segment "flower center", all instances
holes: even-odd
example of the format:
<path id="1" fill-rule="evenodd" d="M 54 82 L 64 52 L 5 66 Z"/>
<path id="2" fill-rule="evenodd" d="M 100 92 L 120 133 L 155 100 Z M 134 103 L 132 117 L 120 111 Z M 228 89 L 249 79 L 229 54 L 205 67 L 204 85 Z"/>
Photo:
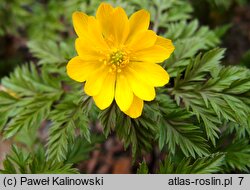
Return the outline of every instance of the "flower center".
<path id="1" fill-rule="evenodd" d="M 103 62 L 108 66 L 109 66 L 109 72 L 118 72 L 118 73 L 122 72 L 122 69 L 129 63 L 129 59 L 128 52 L 127 52 L 123 50 L 118 50 L 116 49 L 107 55 L 107 59 Z"/>
<path id="2" fill-rule="evenodd" d="M 123 62 L 124 58 L 124 53 L 122 53 L 122 52 L 118 50 L 119 51 L 114 52 L 110 54 L 110 63 L 117 65 L 119 65 Z"/>

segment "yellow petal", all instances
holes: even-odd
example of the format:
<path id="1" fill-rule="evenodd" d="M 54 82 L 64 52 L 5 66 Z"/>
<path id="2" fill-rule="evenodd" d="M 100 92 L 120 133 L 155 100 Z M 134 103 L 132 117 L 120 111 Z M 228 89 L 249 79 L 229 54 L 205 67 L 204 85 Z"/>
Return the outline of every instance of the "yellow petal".
<path id="1" fill-rule="evenodd" d="M 157 35 L 151 30 L 145 30 L 147 31 L 142 31 L 137 33 L 128 39 L 126 42 L 127 47 L 133 51 L 135 51 L 145 49 L 150 47 L 154 45 L 156 41 L 157 37 Z"/>
<path id="2" fill-rule="evenodd" d="M 123 112 L 132 118 L 139 118 L 137 117 L 141 116 L 143 108 L 143 104 L 144 104 L 142 99 L 141 99 L 136 96 L 134 96 L 133 101 L 130 107 L 127 111 Z"/>
<path id="3" fill-rule="evenodd" d="M 154 87 L 147 84 L 142 80 L 139 77 L 135 71 L 128 67 L 127 66 L 125 73 L 134 94 L 141 99 L 149 101 L 153 100 L 155 97 L 155 91 Z"/>
<path id="4" fill-rule="evenodd" d="M 125 11 L 120 7 L 116 7 L 113 14 L 112 22 L 113 28 L 114 33 L 115 45 L 120 45 L 124 43 L 127 38 L 129 31 L 129 23 L 128 18 Z"/>
<path id="5" fill-rule="evenodd" d="M 135 35 L 139 32 L 145 30 L 147 30 L 149 26 L 150 22 L 150 13 L 145 10 L 139 10 L 130 16 L 129 21 L 130 32 L 129 33 L 129 38 L 133 37 Z"/>
<path id="6" fill-rule="evenodd" d="M 88 16 L 84 13 L 76 11 L 77 12 L 74 12 L 72 16 L 73 24 L 76 34 L 80 37 L 81 36 L 83 37 L 87 35 L 88 29 Z"/>
<path id="7" fill-rule="evenodd" d="M 94 60 L 98 61 L 100 59 L 105 58 L 98 52 L 101 52 L 97 49 L 101 49 L 96 46 L 94 46 L 92 42 L 86 38 L 77 38 L 75 42 L 75 48 L 78 54 L 81 58 L 82 59 L 88 61 L 92 61 Z"/>
<path id="8" fill-rule="evenodd" d="M 94 100 L 97 106 L 98 107 L 102 110 L 105 109 L 110 106 L 114 98 L 114 93 L 115 85 L 116 75 L 113 73 L 109 73 L 106 78 L 104 82 L 104 84 L 101 89 L 101 90 L 98 95 L 93 97 Z"/>
<path id="9" fill-rule="evenodd" d="M 149 85 L 152 86 L 158 87 L 163 86 L 169 82 L 169 74 L 159 65 L 155 63 L 143 62 L 133 62 L 131 63 L 130 63 L 129 67 L 134 70 L 134 71 L 138 77 Z"/>
<path id="10" fill-rule="evenodd" d="M 164 38 L 160 36 L 157 36 L 157 39 L 155 45 L 158 45 L 163 47 L 167 49 L 170 54 L 174 51 L 175 48 L 171 40 L 169 39 Z"/>
<path id="11" fill-rule="evenodd" d="M 96 17 L 101 26 L 102 32 L 105 37 L 108 37 L 110 34 L 112 30 L 113 26 L 112 19 L 114 18 L 113 15 L 114 9 L 110 4 L 106 3 L 101 3 L 97 10 L 96 15 Z"/>
<path id="12" fill-rule="evenodd" d="M 171 55 L 172 51 L 170 51 L 164 47 L 157 45 L 152 46 L 152 47 L 137 51 L 138 52 L 133 53 L 131 62 L 132 61 L 142 61 L 156 63 L 160 63 L 167 59 Z"/>
<path id="13" fill-rule="evenodd" d="M 67 72 L 68 76 L 74 80 L 78 81 L 79 82 L 84 82 L 87 78 L 89 75 L 89 74 L 94 72 L 101 66 L 100 63 L 96 62 L 91 62 L 82 60 L 79 56 L 76 56 L 69 61 L 67 65 Z"/>
<path id="14" fill-rule="evenodd" d="M 116 86 L 115 93 L 115 99 L 117 104 L 121 111 L 125 111 L 128 110 L 133 100 L 133 95 L 131 87 L 130 87 L 128 82 L 126 76 L 120 74 L 118 75 L 117 76 Z"/>
<path id="15" fill-rule="evenodd" d="M 105 41 L 103 37 L 102 30 L 100 25 L 96 18 L 92 16 L 91 15 L 88 19 L 88 35 L 89 41 L 90 39 L 93 43 L 93 45 L 97 46 L 99 48 L 105 49 L 109 48 Z"/>
<path id="16" fill-rule="evenodd" d="M 118 46 L 124 43 L 127 38 L 129 31 L 129 23 L 128 18 L 125 11 L 120 7 L 114 8 L 110 5 L 106 3 L 102 3 L 99 7 L 96 13 L 96 17 L 101 27 L 102 33 L 107 40 L 112 39 L 113 43 L 114 43 L 113 46 Z"/>
<path id="17" fill-rule="evenodd" d="M 105 87 L 104 81 L 108 73 L 108 71 L 106 67 L 102 65 L 96 72 L 90 74 L 86 81 L 84 89 L 85 93 L 90 96 L 95 96 L 99 94 L 104 84 Z"/>

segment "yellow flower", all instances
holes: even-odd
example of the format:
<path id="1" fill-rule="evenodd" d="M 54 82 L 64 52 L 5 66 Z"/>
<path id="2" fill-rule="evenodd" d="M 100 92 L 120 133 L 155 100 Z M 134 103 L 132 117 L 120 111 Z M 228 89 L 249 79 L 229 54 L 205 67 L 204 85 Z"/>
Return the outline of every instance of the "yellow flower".
<path id="1" fill-rule="evenodd" d="M 67 67 L 67 72 L 70 77 L 78 82 L 82 82 L 86 81 L 84 88 L 86 94 L 93 97 L 95 103 L 100 109 L 104 109 L 110 106 L 114 99 L 121 111 L 133 118 L 137 118 L 141 115 L 143 107 L 143 100 L 150 101 L 155 98 L 155 91 L 154 87 L 158 87 L 163 86 L 169 82 L 169 75 L 162 67 L 157 64 L 167 59 L 174 50 L 171 40 L 158 36 L 152 30 L 148 30 L 150 19 L 150 15 L 147 11 L 143 10 L 138 11 L 128 18 L 124 10 L 120 7 L 113 8 L 112 6 L 106 3 L 101 3 L 96 13 L 96 17 L 88 16 L 81 12 L 73 12 L 73 22 L 74 28 L 78 37 L 75 42 L 75 45 L 78 55 L 69 61 Z"/>

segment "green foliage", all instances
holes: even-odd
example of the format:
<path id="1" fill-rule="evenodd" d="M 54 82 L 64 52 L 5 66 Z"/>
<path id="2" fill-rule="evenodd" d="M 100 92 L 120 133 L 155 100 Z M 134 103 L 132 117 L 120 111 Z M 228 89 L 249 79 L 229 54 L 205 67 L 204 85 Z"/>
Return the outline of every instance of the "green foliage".
<path id="1" fill-rule="evenodd" d="M 225 152 L 225 159 L 226 169 L 227 171 L 234 170 L 238 169 L 236 170 L 242 171 L 249 172 L 250 162 L 249 164 L 250 154 L 250 147 L 249 140 L 245 139 L 235 139 L 234 141 L 225 147 L 220 147 L 220 150 Z"/>
<path id="2" fill-rule="evenodd" d="M 164 36 L 172 40 L 173 40 L 175 46 L 175 50 L 173 54 L 163 65 L 167 69 L 171 77 L 176 77 L 178 73 L 182 72 L 186 67 L 189 63 L 189 59 L 194 56 L 200 51 L 209 49 L 217 46 L 220 42 L 220 41 L 215 32 L 210 30 L 207 26 L 199 27 L 199 21 L 195 20 L 188 22 L 187 20 L 183 20 L 178 22 L 172 22 L 166 25 L 166 32 L 162 34 Z"/>
<path id="3" fill-rule="evenodd" d="M 23 128 L 27 128 L 32 127 L 39 126 L 43 120 L 47 118 L 53 100 L 50 100 L 49 98 L 41 96 L 39 98 L 35 98 L 30 100 L 31 101 L 27 100 L 25 107 L 22 107 L 17 114 L 7 125 L 4 131 L 4 134 L 5 138 L 10 138 Z"/>
<path id="4" fill-rule="evenodd" d="M 48 161 L 46 159 L 44 150 L 42 148 L 38 148 L 35 152 L 31 153 L 26 153 L 26 154 L 15 146 L 13 146 L 12 149 L 12 153 L 6 157 L 6 158 L 3 164 L 4 164 L 4 170 L 0 170 L 0 173 L 5 174 L 64 174 L 68 173 L 69 174 L 74 174 L 79 172 L 76 169 L 72 168 L 72 164 L 66 164 L 62 162 L 58 162 Z"/>
<path id="5" fill-rule="evenodd" d="M 25 0 L 20 3 L 21 2 L 17 0 L 7 1 L 9 0 L 5 0 L 1 2 L 0 9 L 0 19 L 5 22 L 1 22 L 0 27 L 2 30 L 1 34 L 12 33 L 17 33 L 17 32 L 16 28 L 22 26 L 22 22 L 28 18 L 28 13 L 23 7 L 27 6 L 31 1 L 29 0 Z"/>
<path id="6" fill-rule="evenodd" d="M 142 162 L 141 164 L 140 162 L 139 168 L 137 170 L 137 174 L 148 174 L 149 173 L 148 168 L 146 162 Z"/>
<path id="7" fill-rule="evenodd" d="M 214 31 L 215 33 L 218 38 L 220 38 L 224 37 L 224 36 L 232 26 L 232 24 L 224 24 L 226 25 L 218 26 L 214 29 Z"/>
<path id="8" fill-rule="evenodd" d="M 62 93 L 61 89 L 61 85 L 60 81 L 56 78 L 50 76 L 46 70 L 42 68 L 42 75 L 39 74 L 33 63 L 29 65 L 24 65 L 21 67 L 17 67 L 10 77 L 6 77 L 2 79 L 2 83 L 6 90 L 0 93 L 0 111 L 3 115 L 3 118 L 1 120 L 1 128 L 4 129 L 4 137 L 8 138 L 14 135 L 23 128 L 27 128 L 37 126 L 39 126 L 42 121 L 47 118 L 51 107 L 52 103 L 58 99 Z M 11 118 L 11 120 L 7 120 Z"/>
<path id="9" fill-rule="evenodd" d="M 169 96 L 162 94 L 157 97 L 156 102 L 157 100 L 159 108 L 162 114 L 162 117 L 160 121 L 159 130 L 159 147 L 162 148 L 167 143 L 170 153 L 175 154 L 176 150 L 176 146 L 178 145 L 184 154 L 185 156 L 189 156 L 196 157 L 196 153 L 199 156 L 208 155 L 208 147 L 202 131 L 199 127 L 194 124 L 194 120 L 192 117 L 192 113 L 188 112 L 184 109 L 177 106 Z"/>
<path id="10" fill-rule="evenodd" d="M 90 152 L 96 149 L 95 145 L 103 142 L 104 141 L 104 137 L 101 135 L 91 135 L 91 139 L 89 140 L 92 142 L 87 142 L 86 140 L 80 137 L 75 138 L 73 143 L 72 144 L 68 144 L 68 150 L 65 161 L 67 163 L 78 163 L 81 161 L 88 160 L 89 158 Z"/>
<path id="11" fill-rule="evenodd" d="M 132 147 L 132 153 L 133 157 L 137 155 L 137 154 L 141 154 L 144 150 L 146 151 L 150 151 L 152 147 L 156 133 L 157 127 L 154 123 L 154 118 L 151 118 L 153 117 L 149 115 L 149 113 L 144 112 L 142 116 L 136 119 L 132 119 L 127 116 L 120 111 L 116 104 L 113 103 L 110 107 L 100 112 L 99 117 L 99 119 L 102 124 L 104 128 L 104 133 L 106 136 L 112 131 L 110 130 L 115 130 L 119 138 L 123 141 L 125 148 L 127 148 L 130 144 Z"/>
<path id="12" fill-rule="evenodd" d="M 34 149 L 34 147 L 32 148 L 32 152 L 28 153 L 25 149 L 21 149 L 14 146 L 12 147 L 12 151 L 5 159 L 4 164 L 3 162 L 4 168 L 0 173 L 5 174 L 16 174 L 20 173 L 25 174 L 67 174 L 65 173 L 71 174 L 78 173 L 77 169 L 73 168 L 72 165 L 81 161 L 89 159 L 89 153 L 95 149 L 95 144 L 103 141 L 103 137 L 98 137 L 93 135 L 91 138 L 91 143 L 87 142 L 83 139 L 79 137 L 75 138 L 73 143 L 67 145 L 69 150 L 66 155 L 64 161 L 59 161 L 55 159 L 49 159 L 46 155 L 45 150 L 39 146 Z"/>
<path id="13" fill-rule="evenodd" d="M 16 105 L 18 101 L 18 99 L 10 95 L 10 94 L 3 91 L 0 91 L 0 111 L 1 115 L 0 120 L 0 129 L 3 129 L 8 120 L 8 117 L 15 115 Z"/>
<path id="14" fill-rule="evenodd" d="M 181 162 L 177 164 L 173 163 L 169 157 L 160 165 L 159 172 L 161 174 L 206 174 L 217 173 L 221 171 L 224 160 L 224 155 L 220 153 L 216 153 L 208 156 L 199 158 L 193 162 L 192 162 L 190 158 L 186 158 L 181 161 Z"/>
<path id="15" fill-rule="evenodd" d="M 157 32 L 160 28 L 168 28 L 168 23 L 171 22 L 177 22 L 177 21 L 189 19 L 191 17 L 190 13 L 192 12 L 192 8 L 188 2 L 181 0 L 172 1 L 166 0 L 161 0 L 149 1 L 145 0 L 141 1 L 137 1 L 133 0 L 131 3 L 136 5 L 139 9 L 143 8 L 147 10 L 151 13 L 151 20 L 153 23 L 153 30 Z"/>
<path id="16" fill-rule="evenodd" d="M 55 77 L 50 75 L 49 74 L 45 67 L 41 68 L 41 71 L 42 75 L 40 75 L 34 64 L 26 64 L 16 68 L 13 73 L 11 73 L 9 77 L 6 77 L 2 79 L 2 85 L 9 90 L 10 90 L 16 93 L 18 97 L 28 96 L 32 96 L 42 94 L 46 94 L 52 96 L 58 96 L 62 93 L 61 90 L 61 84 L 59 80 Z"/>
<path id="17" fill-rule="evenodd" d="M 0 6 L 0 12 L 1 12 L 0 16 L 1 20 L 4 20 L 0 26 L 3 30 L 3 34 L 12 34 L 19 35 L 19 30 L 25 31 L 29 38 L 44 39 L 60 39 L 58 31 L 64 32 L 65 30 L 62 23 L 58 22 L 63 14 L 63 9 L 58 9 L 58 2 L 52 1 L 51 0 L 46 3 L 41 2 L 37 1 L 35 2 L 31 0 L 26 0 L 22 1 L 16 0 L 3 0 Z"/>
<path id="18" fill-rule="evenodd" d="M 88 127 L 88 120 L 83 114 L 80 110 L 79 106 L 70 101 L 66 101 L 68 102 L 63 102 L 56 106 L 54 110 L 51 113 L 51 114 L 50 118 L 52 122 L 51 126 L 49 130 L 49 137 L 47 146 L 48 146 L 47 154 L 49 159 L 55 159 L 55 158 L 60 161 L 66 159 L 66 156 L 69 151 L 68 152 L 69 145 L 74 143 L 75 135 L 75 131 L 78 126 L 81 130 L 81 133 L 88 142 L 90 142 L 90 135 Z"/>
<path id="19" fill-rule="evenodd" d="M 225 67 L 218 64 L 223 55 L 224 50 L 216 49 L 208 52 L 202 56 L 198 55 L 195 59 L 191 61 L 186 70 L 183 79 L 180 74 L 176 79 L 174 88 L 172 92 L 178 105 L 184 103 L 185 107 L 193 112 L 197 117 L 203 121 L 208 139 L 210 139 L 215 146 L 215 138 L 219 138 L 218 133 L 220 131 L 218 127 L 224 120 L 229 121 L 237 122 L 243 125 L 247 125 L 247 119 L 249 116 L 249 102 L 247 98 L 250 89 L 249 84 L 249 76 L 250 78 L 249 70 L 239 67 Z"/>
<path id="20" fill-rule="evenodd" d="M 35 57 L 39 59 L 38 63 L 39 65 L 46 64 L 54 64 L 59 65 L 67 62 L 67 57 L 68 59 L 73 56 L 68 54 L 71 54 L 67 51 L 69 51 L 68 45 L 65 45 L 67 44 L 63 42 L 59 43 L 59 45 L 54 41 L 30 41 L 28 44 L 28 46 L 31 52 Z M 65 58 L 64 56 L 65 54 Z"/>
<path id="21" fill-rule="evenodd" d="M 189 157 L 185 158 L 178 163 L 173 161 L 175 159 L 171 157 L 166 158 L 162 164 L 161 162 L 158 170 L 157 173 L 162 174 L 209 174 L 222 172 L 225 158 L 225 155 L 222 153 L 214 153 L 216 154 L 212 154 L 205 157 L 201 157 L 195 160 Z M 138 171 L 137 169 L 137 174 L 149 174 L 148 167 L 146 163 L 147 162 L 142 162 L 139 166 Z"/>

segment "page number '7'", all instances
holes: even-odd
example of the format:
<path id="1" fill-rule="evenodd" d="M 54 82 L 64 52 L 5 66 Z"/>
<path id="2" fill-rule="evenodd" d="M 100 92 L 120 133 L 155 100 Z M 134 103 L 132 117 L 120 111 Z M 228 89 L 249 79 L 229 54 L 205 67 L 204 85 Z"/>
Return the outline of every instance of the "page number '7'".
<path id="1" fill-rule="evenodd" d="M 240 180 L 239 185 L 241 185 L 244 178 L 245 177 L 238 177 Z"/>

